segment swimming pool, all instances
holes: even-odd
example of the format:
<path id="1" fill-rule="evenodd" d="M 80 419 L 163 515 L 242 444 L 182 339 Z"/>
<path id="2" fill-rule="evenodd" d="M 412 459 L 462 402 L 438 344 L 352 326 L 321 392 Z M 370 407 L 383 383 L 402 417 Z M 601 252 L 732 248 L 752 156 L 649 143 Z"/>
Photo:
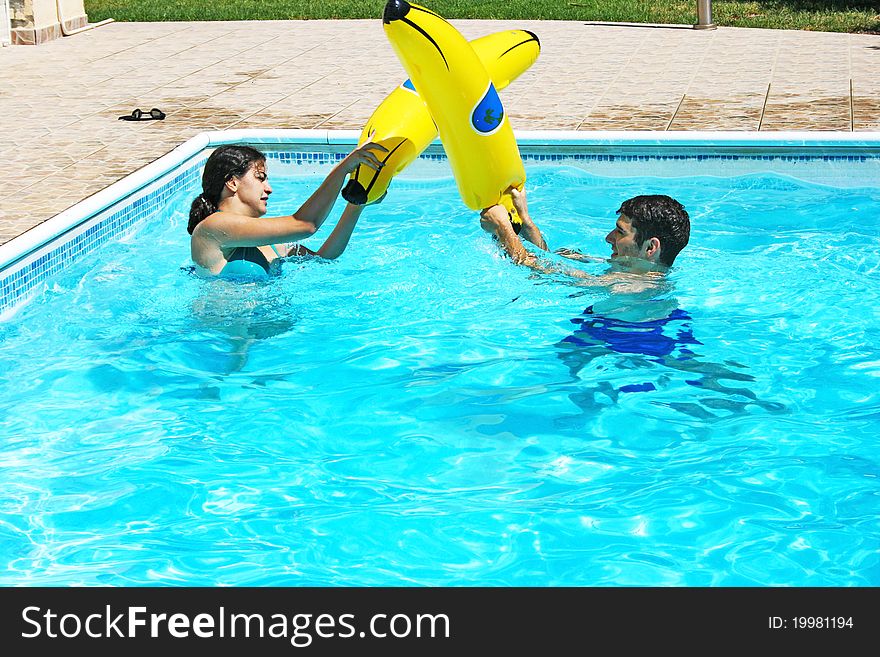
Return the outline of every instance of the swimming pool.
<path id="1" fill-rule="evenodd" d="M 4 417 L 0 506 L 0 583 L 57 585 L 874 586 L 880 584 L 877 438 L 880 427 L 878 268 L 880 192 L 877 145 L 756 144 L 741 136 L 701 153 L 692 144 L 565 144 L 524 146 L 532 212 L 551 244 L 601 256 L 619 201 L 638 193 L 667 193 L 681 200 L 692 214 L 692 237 L 664 286 L 651 292 L 578 286 L 564 275 L 538 276 L 503 259 L 459 200 L 442 156 L 427 157 L 393 185 L 386 201 L 365 211 L 346 255 L 332 263 L 288 261 L 280 277 L 263 284 L 202 281 L 187 274 L 186 213 L 203 155 L 135 194 L 144 198 L 100 210 L 107 217 L 76 229 L 99 247 L 55 272 L 51 256 L 41 266 L 49 272 L 0 322 L 0 414 Z M 280 212 L 317 185 L 338 147 L 268 145 L 274 193 L 270 207 Z M 601 274 L 604 262 L 581 265 Z"/>

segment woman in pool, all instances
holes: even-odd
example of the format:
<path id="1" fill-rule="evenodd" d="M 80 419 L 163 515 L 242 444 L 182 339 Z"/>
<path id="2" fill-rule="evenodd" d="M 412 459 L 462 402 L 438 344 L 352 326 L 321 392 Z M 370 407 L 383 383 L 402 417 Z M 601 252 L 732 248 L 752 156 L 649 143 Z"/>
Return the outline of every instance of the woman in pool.
<path id="1" fill-rule="evenodd" d="M 285 216 L 264 217 L 272 189 L 268 181 L 265 156 L 258 150 L 249 146 L 227 145 L 217 148 L 207 160 L 202 178 L 202 192 L 191 204 L 188 231 L 191 236 L 191 254 L 200 274 L 268 275 L 278 259 L 294 255 L 308 255 L 331 259 L 338 257 L 345 249 L 364 206 L 347 205 L 338 223 L 322 246 L 315 252 L 294 242 L 312 235 L 321 227 L 333 206 L 347 175 L 361 165 L 377 169 L 383 166 L 372 151 L 387 151 L 383 146 L 370 142 L 351 152 L 330 173 L 318 188 L 294 214 Z"/>

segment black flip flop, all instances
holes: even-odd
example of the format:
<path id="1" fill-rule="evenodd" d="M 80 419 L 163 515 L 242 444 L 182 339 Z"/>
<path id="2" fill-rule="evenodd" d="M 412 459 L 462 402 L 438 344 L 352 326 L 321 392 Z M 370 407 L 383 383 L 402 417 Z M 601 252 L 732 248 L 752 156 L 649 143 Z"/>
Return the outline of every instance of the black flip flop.
<path id="1" fill-rule="evenodd" d="M 145 112 L 137 108 L 132 111 L 131 115 L 118 116 L 118 120 L 135 121 L 163 120 L 167 117 L 164 112 L 157 108 L 152 108 L 149 112 Z"/>

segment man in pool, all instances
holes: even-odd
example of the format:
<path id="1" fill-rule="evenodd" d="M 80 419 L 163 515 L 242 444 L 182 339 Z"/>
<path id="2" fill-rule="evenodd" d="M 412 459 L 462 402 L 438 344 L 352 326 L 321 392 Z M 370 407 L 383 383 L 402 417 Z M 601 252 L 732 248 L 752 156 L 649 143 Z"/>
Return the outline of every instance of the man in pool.
<path id="1" fill-rule="evenodd" d="M 679 202 L 666 195 L 642 195 L 625 200 L 617 211 L 618 215 L 614 229 L 606 235 L 605 240 L 611 247 L 611 261 L 623 270 L 638 273 L 665 273 L 688 242 L 690 230 L 689 214 Z M 527 250 L 515 232 L 506 209 L 500 204 L 482 210 L 480 217 L 481 227 L 496 237 L 502 249 L 515 263 L 548 273 L 558 271 Z M 512 188 L 510 192 L 517 212 L 521 217 L 523 225 L 521 235 L 543 250 L 549 250 L 539 230 L 529 215 L 525 192 Z M 556 254 L 578 260 L 592 260 L 576 251 L 561 248 Z M 602 279 L 573 268 L 564 272 L 575 277 Z"/>
<path id="2" fill-rule="evenodd" d="M 693 360 L 695 356 L 690 347 L 701 344 L 692 334 L 690 316 L 669 299 L 665 299 L 664 275 L 689 240 L 689 215 L 679 202 L 665 195 L 642 195 L 625 200 L 618 209 L 615 227 L 604 238 L 611 248 L 611 271 L 600 275 L 592 275 L 576 268 L 561 268 L 557 264 L 540 258 L 525 248 L 520 237 L 527 239 L 546 252 L 548 248 L 529 214 L 525 193 L 510 189 L 515 209 L 522 219 L 523 227 L 518 237 L 505 209 L 501 204 L 487 208 L 481 214 L 481 227 L 495 237 L 503 250 L 514 262 L 544 273 L 563 273 L 579 280 L 577 285 L 595 285 L 605 287 L 615 294 L 600 298 L 584 310 L 581 316 L 571 320 L 578 328 L 556 345 L 574 377 L 590 362 L 609 353 L 619 354 L 626 360 L 647 358 L 646 362 L 677 365 L 679 360 Z M 626 385 L 612 394 L 656 390 L 655 384 L 649 381 Z M 581 261 L 599 260 L 568 249 L 559 249 L 556 254 Z M 589 394 L 583 391 L 577 399 Z"/>

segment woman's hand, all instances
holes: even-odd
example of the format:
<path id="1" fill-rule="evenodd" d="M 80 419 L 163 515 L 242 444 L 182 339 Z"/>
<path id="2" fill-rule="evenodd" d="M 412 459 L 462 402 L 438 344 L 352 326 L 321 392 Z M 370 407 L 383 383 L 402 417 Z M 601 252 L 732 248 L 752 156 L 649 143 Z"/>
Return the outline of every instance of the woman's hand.
<path id="1" fill-rule="evenodd" d="M 384 165 L 372 151 L 388 152 L 387 148 L 378 143 L 370 141 L 357 148 L 343 159 L 340 166 L 343 172 L 347 174 L 353 172 L 359 165 L 364 165 L 379 171 Z"/>
<path id="2" fill-rule="evenodd" d="M 299 209 L 294 215 L 296 219 L 313 224 L 316 229 L 320 227 L 326 219 L 338 196 L 347 175 L 352 172 L 361 164 L 378 170 L 385 166 L 372 151 L 389 151 L 380 144 L 370 141 L 357 148 L 348 155 L 338 164 L 332 170 L 319 187 Z"/>

